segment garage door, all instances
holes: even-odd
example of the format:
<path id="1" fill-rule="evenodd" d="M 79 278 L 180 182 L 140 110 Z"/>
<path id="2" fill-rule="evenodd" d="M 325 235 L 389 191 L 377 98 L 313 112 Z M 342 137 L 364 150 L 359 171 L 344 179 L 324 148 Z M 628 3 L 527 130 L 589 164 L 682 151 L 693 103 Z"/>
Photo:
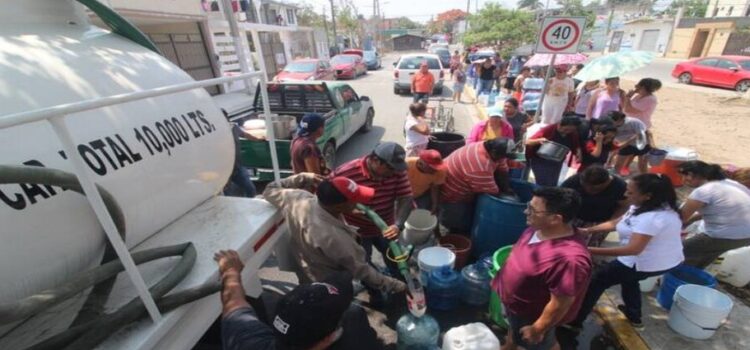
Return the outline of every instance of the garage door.
<path id="1" fill-rule="evenodd" d="M 648 51 L 656 51 L 657 47 L 657 43 L 659 35 L 659 30 L 646 30 L 642 32 L 641 40 L 639 46 L 639 50 Z"/>
<path id="2" fill-rule="evenodd" d="M 192 77 L 197 80 L 202 80 L 214 78 L 215 76 L 209 53 L 205 45 L 200 27 L 197 23 L 182 23 L 178 25 L 160 26 L 146 26 L 141 28 L 154 42 L 165 57 L 185 71 Z M 218 86 L 210 86 L 205 89 L 212 95 L 217 95 L 220 91 Z"/>

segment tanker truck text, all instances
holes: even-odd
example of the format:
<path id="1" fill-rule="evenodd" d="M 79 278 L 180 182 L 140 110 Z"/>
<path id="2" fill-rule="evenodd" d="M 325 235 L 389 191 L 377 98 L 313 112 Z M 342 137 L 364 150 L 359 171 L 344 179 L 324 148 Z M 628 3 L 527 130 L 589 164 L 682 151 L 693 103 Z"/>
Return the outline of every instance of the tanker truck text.
<path id="1" fill-rule="evenodd" d="M 200 110 L 181 115 L 181 118 L 174 117 L 161 120 L 149 125 L 144 125 L 134 128 L 134 138 L 145 147 L 146 155 L 154 156 L 160 153 L 164 153 L 168 156 L 172 156 L 172 150 L 181 145 L 214 132 L 216 128 L 205 116 Z M 133 147 L 119 134 L 113 134 L 77 146 L 77 150 L 89 168 L 99 176 L 104 176 L 128 165 L 132 165 L 144 159 L 141 153 L 145 150 Z M 14 193 L 0 189 L 0 201 L 13 209 L 22 210 L 43 200 L 56 196 L 59 192 L 51 186 L 32 184 L 18 184 L 17 188 L 21 190 Z M 41 161 L 33 159 L 22 163 L 31 166 L 45 166 Z M 61 150 L 57 152 L 62 159 L 68 160 L 66 153 Z"/>

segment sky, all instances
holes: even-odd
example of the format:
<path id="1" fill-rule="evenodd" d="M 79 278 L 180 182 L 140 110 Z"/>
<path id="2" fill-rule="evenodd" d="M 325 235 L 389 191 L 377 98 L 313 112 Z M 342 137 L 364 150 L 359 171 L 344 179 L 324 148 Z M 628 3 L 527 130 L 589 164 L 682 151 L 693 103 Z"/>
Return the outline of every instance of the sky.
<path id="1" fill-rule="evenodd" d="M 467 0 L 380 0 L 382 11 L 386 18 L 400 17 L 405 16 L 417 22 L 426 22 L 439 13 L 458 8 L 466 11 Z M 471 2 L 470 7 L 470 12 L 474 14 L 476 3 L 481 8 L 486 3 L 493 2 L 500 3 L 509 8 L 514 8 L 516 4 L 517 0 L 468 0 Z M 352 0 L 360 13 L 368 17 L 373 14 L 373 0 Z M 297 0 L 298 2 L 312 4 L 317 10 L 317 12 L 321 12 L 324 5 L 328 14 L 330 15 L 330 0 Z M 334 0 L 334 4 L 338 5 L 340 0 Z M 554 0 L 550 1 L 554 4 Z"/>

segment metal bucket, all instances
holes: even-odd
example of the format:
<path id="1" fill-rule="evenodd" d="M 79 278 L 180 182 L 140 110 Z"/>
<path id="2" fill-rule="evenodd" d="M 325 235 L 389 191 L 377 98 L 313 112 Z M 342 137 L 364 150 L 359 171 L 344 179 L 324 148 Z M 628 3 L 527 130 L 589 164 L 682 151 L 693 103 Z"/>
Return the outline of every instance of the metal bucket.
<path id="1" fill-rule="evenodd" d="M 563 162 L 565 158 L 570 150 L 567 146 L 551 141 L 547 141 L 541 145 L 536 155 L 543 159 L 559 162 Z"/>
<path id="2" fill-rule="evenodd" d="M 279 115 L 277 116 L 273 116 L 272 119 L 273 129 L 275 137 L 279 139 L 291 139 L 293 134 L 297 128 L 297 124 L 295 116 L 285 115 Z"/>

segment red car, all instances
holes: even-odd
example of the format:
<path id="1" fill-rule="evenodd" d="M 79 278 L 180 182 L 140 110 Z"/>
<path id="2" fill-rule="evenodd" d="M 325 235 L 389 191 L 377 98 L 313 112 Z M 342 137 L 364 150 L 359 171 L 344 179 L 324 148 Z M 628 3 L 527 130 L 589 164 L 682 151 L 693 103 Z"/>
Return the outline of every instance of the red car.
<path id="1" fill-rule="evenodd" d="M 339 79 L 350 78 L 352 79 L 367 73 L 367 68 L 363 58 L 357 55 L 343 54 L 334 56 L 331 60 L 331 65 L 335 71 L 336 77 Z"/>
<path id="2" fill-rule="evenodd" d="M 281 82 L 286 81 L 313 80 L 335 80 L 336 78 L 334 71 L 331 66 L 326 60 L 314 59 L 299 59 L 292 62 L 276 75 L 273 80 Z"/>
<path id="3" fill-rule="evenodd" d="M 693 83 L 734 89 L 739 92 L 744 92 L 750 89 L 750 57 L 746 56 L 719 56 L 713 57 L 699 58 L 677 64 L 674 68 L 671 74 L 682 83 L 688 84 Z"/>

